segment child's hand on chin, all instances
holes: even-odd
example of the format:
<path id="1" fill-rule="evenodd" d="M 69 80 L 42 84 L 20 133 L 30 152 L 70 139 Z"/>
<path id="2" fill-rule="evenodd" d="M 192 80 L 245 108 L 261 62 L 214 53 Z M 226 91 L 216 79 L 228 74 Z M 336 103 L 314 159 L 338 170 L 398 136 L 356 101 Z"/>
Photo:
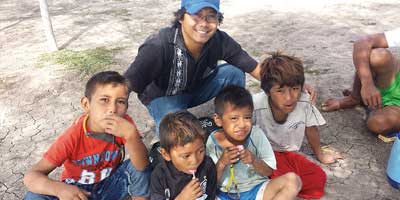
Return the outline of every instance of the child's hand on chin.
<path id="1" fill-rule="evenodd" d="M 135 137 L 140 137 L 137 130 L 135 126 L 131 124 L 128 120 L 124 119 L 124 118 L 114 114 L 110 115 L 106 115 L 105 120 L 105 132 L 120 137 L 122 137 L 126 139 L 132 136 Z"/>

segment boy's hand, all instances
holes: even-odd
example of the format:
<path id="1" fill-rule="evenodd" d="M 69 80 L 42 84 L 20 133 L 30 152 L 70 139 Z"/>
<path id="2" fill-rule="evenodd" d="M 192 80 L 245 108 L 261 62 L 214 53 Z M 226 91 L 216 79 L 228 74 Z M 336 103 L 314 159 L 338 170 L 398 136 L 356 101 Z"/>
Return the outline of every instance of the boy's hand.
<path id="1" fill-rule="evenodd" d="M 306 84 L 304 84 L 303 88 L 305 92 L 307 92 L 310 96 L 310 100 L 313 105 L 317 104 L 316 103 L 317 97 L 317 91 L 316 93 L 315 88 L 310 85 Z"/>
<path id="2" fill-rule="evenodd" d="M 368 107 L 372 109 L 377 109 L 382 107 L 381 95 L 379 90 L 378 90 L 374 84 L 369 84 L 371 85 L 364 85 L 361 87 L 361 91 L 360 91 L 363 103 Z"/>
<path id="3" fill-rule="evenodd" d="M 244 150 L 239 151 L 240 155 L 240 159 L 243 163 L 248 164 L 253 164 L 255 160 L 255 156 L 252 153 L 252 152 L 247 149 L 242 149 Z"/>
<path id="4" fill-rule="evenodd" d="M 175 199 L 176 200 L 194 200 L 202 195 L 203 193 L 200 186 L 200 182 L 199 182 L 198 178 L 194 178 L 196 179 L 192 179 L 183 189 L 180 193 Z"/>
<path id="5" fill-rule="evenodd" d="M 116 136 L 125 138 L 126 139 L 130 137 L 140 137 L 140 136 L 135 126 L 125 119 L 124 118 L 114 114 L 109 114 L 111 115 L 106 115 L 104 122 L 105 122 L 104 126 L 105 130 L 105 132 Z"/>
<path id="6" fill-rule="evenodd" d="M 240 153 L 236 146 L 232 146 L 225 149 L 219 160 L 224 166 L 228 166 L 227 165 L 236 163 L 239 159 Z"/>
<path id="7" fill-rule="evenodd" d="M 339 159 L 343 159 L 342 153 L 331 150 L 327 150 L 325 151 L 320 152 L 322 153 L 317 154 L 317 158 L 321 163 L 326 164 L 331 164 L 335 162 L 335 161 Z"/>
<path id="8" fill-rule="evenodd" d="M 88 197 L 90 194 L 91 193 L 84 190 L 77 187 L 77 186 L 65 184 L 63 182 L 63 185 L 59 185 L 61 186 L 57 189 L 57 194 L 56 196 L 61 200 L 76 200 L 74 199 L 81 200 L 88 200 Z"/>

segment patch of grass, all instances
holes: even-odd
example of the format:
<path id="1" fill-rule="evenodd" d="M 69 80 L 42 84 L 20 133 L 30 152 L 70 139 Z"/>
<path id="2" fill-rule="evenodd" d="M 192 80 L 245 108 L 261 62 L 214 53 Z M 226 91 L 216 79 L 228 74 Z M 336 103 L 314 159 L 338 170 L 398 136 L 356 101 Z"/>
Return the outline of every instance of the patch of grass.
<path id="1" fill-rule="evenodd" d="M 129 9 L 123 8 L 115 8 L 117 9 L 113 9 L 109 11 L 113 16 L 129 16 L 131 15 L 128 10 Z"/>
<path id="2" fill-rule="evenodd" d="M 315 75 L 320 75 L 329 73 L 330 70 L 328 69 L 313 69 L 309 67 L 306 66 L 304 70 L 304 71 L 306 74 Z"/>
<path id="3" fill-rule="evenodd" d="M 305 67 L 304 72 L 304 73 L 314 75 L 320 75 L 320 73 L 321 73 L 319 69 L 313 69 Z"/>
<path id="4" fill-rule="evenodd" d="M 104 47 L 98 47 L 94 49 L 89 49 L 78 51 L 70 50 L 66 49 L 53 52 L 46 53 L 41 55 L 39 63 L 48 62 L 56 64 L 64 65 L 67 69 L 77 71 L 83 77 L 88 76 L 100 71 L 107 69 L 107 67 L 114 63 L 113 58 L 114 54 L 122 48 L 108 49 Z"/>

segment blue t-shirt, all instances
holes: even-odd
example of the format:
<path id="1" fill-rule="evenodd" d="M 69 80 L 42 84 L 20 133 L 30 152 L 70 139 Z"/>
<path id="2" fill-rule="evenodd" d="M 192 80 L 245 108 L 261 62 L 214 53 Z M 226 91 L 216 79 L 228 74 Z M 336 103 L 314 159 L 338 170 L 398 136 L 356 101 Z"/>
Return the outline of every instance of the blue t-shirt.
<path id="1" fill-rule="evenodd" d="M 264 161 L 267 165 L 273 169 L 276 169 L 276 162 L 274 154 L 271 146 L 267 138 L 261 129 L 257 127 L 253 127 L 250 134 L 250 137 L 248 137 L 244 145 L 245 149 L 249 149 L 256 157 Z M 234 176 L 238 186 L 239 191 L 242 192 L 249 191 L 254 187 L 261 183 L 269 180 L 269 178 L 261 175 L 256 172 L 253 166 L 249 164 L 245 164 L 239 160 L 237 163 L 233 164 L 234 170 Z M 207 141 L 206 147 L 207 149 L 207 155 L 209 155 L 216 164 L 223 152 L 223 148 L 220 146 L 215 138 L 215 134 L 216 132 L 211 133 Z M 218 188 L 220 191 L 227 192 L 225 187 L 228 183 L 230 176 L 230 168 L 228 165 L 224 170 L 220 181 L 218 184 Z"/>

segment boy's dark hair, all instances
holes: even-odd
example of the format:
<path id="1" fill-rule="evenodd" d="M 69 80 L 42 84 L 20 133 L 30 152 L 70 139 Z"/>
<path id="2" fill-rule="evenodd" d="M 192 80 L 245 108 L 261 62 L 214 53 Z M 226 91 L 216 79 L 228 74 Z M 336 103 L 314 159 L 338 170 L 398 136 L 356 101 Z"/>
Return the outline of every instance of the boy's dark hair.
<path id="1" fill-rule="evenodd" d="M 270 53 L 271 56 L 263 61 L 261 65 L 261 87 L 264 92 L 268 94 L 273 85 L 277 84 L 281 86 L 287 86 L 292 87 L 300 84 L 302 88 L 305 80 L 304 74 L 304 70 L 302 61 L 298 57 L 290 56 L 286 55 L 279 51 Z"/>
<path id="2" fill-rule="evenodd" d="M 160 144 L 161 148 L 164 148 L 169 153 L 172 147 L 178 146 L 183 146 L 193 141 L 198 138 L 204 142 L 205 136 L 205 131 L 202 127 L 199 120 L 192 114 L 187 111 L 177 111 L 179 112 L 170 113 L 163 117 L 162 121 L 161 121 L 159 129 L 160 133 Z"/>
<path id="3" fill-rule="evenodd" d="M 173 13 L 175 18 L 174 18 L 172 22 L 172 26 L 175 28 L 179 27 L 181 25 L 180 20 L 183 20 L 184 14 L 186 13 L 186 9 L 184 8 L 180 8 L 180 9 Z M 218 13 L 218 18 L 219 24 L 222 24 L 224 18 L 223 13 L 219 12 L 221 13 Z"/>
<path id="4" fill-rule="evenodd" d="M 85 91 L 84 95 L 90 100 L 92 95 L 95 90 L 97 85 L 113 84 L 114 85 L 121 84 L 126 85 L 128 89 L 129 88 L 129 84 L 126 78 L 115 71 L 104 71 L 96 74 L 91 77 L 86 84 Z"/>
<path id="5" fill-rule="evenodd" d="M 219 116 L 222 116 L 224 112 L 225 105 L 228 103 L 235 108 L 239 108 L 250 107 L 251 110 L 255 109 L 254 108 L 252 97 L 248 90 L 242 87 L 234 85 L 229 85 L 220 91 L 218 95 L 216 97 L 214 101 L 215 111 Z"/>

